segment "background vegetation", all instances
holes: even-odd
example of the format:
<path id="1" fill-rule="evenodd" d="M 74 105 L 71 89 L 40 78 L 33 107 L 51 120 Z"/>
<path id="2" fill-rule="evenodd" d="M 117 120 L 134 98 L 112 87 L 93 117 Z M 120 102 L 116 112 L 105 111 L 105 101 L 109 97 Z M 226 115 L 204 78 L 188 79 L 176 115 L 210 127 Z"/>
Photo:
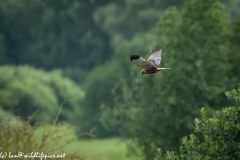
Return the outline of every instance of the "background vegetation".
<path id="1" fill-rule="evenodd" d="M 240 117 L 239 111 L 240 109 L 239 103 L 240 101 L 240 88 L 236 89 L 238 90 L 234 89 L 229 92 L 225 92 L 228 98 L 232 99 L 236 102 L 236 106 L 227 107 L 220 111 L 217 111 L 212 118 L 207 118 L 207 111 L 202 107 L 200 111 L 203 119 L 199 120 L 197 117 L 194 122 L 195 123 L 194 132 L 189 136 L 182 139 L 181 145 L 179 149 L 179 153 L 171 152 L 167 152 L 163 155 L 160 147 L 158 150 L 158 155 L 156 159 L 162 159 L 160 160 L 167 159 L 211 159 L 238 159 L 240 155 L 239 149 Z"/>
<path id="2" fill-rule="evenodd" d="M 168 0 L 118 0 L 114 1 L 60 0 L 0 0 L 0 107 L 1 121 L 18 116 L 26 117 L 35 113 L 31 123 L 32 127 L 37 122 L 52 123 L 58 111 L 59 106 L 63 106 L 59 119 L 74 126 L 77 135 L 91 131 L 99 138 L 122 137 L 129 144 L 128 151 L 139 154 L 146 159 L 155 158 L 156 149 L 160 147 L 163 153 L 167 150 L 177 151 L 181 143 L 181 138 L 194 132 L 193 120 L 200 116 L 199 109 L 203 106 L 208 112 L 209 116 L 226 106 L 232 106 L 232 102 L 226 99 L 224 92 L 237 87 L 240 81 L 240 52 L 240 17 L 239 13 L 240 1 L 236 0 L 225 1 L 219 0 Z M 129 61 L 129 55 L 138 54 L 147 58 L 150 54 L 152 49 L 158 44 L 163 45 L 162 60 L 160 66 L 174 68 L 163 74 L 148 75 L 141 77 L 140 69 Z"/>
<path id="3" fill-rule="evenodd" d="M 15 119 L 11 119 L 1 121 L 0 126 L 1 132 L 0 139 L 0 143 L 1 157 L 7 160 L 16 158 L 17 159 L 31 159 L 35 160 L 42 159 L 47 159 L 49 158 L 44 156 L 57 156 L 50 159 L 57 160 L 55 159 L 61 159 L 57 157 L 58 155 L 62 159 L 66 159 L 71 160 L 76 159 L 81 160 L 85 159 L 78 153 L 74 152 L 66 152 L 63 148 L 70 144 L 76 137 L 74 132 L 74 128 L 70 126 L 65 124 L 57 125 L 52 126 L 45 123 L 37 123 L 34 125 L 30 125 L 31 118 L 30 116 L 27 120 L 23 120 L 19 118 Z M 23 157 L 17 157 L 21 155 Z M 41 158 L 38 156 L 42 156 Z"/>

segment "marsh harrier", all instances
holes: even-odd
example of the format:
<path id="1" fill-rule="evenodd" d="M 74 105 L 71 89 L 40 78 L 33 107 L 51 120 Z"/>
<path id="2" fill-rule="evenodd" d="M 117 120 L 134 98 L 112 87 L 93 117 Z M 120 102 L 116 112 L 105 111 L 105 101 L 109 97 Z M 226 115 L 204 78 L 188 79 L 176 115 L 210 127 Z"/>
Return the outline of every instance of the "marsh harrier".
<path id="1" fill-rule="evenodd" d="M 130 58 L 131 61 L 138 66 L 142 68 L 141 73 L 143 77 L 143 74 L 151 74 L 159 72 L 163 72 L 161 71 L 167 69 L 172 69 L 170 68 L 158 68 L 159 63 L 160 65 L 161 58 L 161 54 L 162 48 L 160 46 L 156 46 L 155 50 L 154 48 L 151 55 L 147 60 L 146 60 L 140 56 L 138 55 L 131 55 Z"/>

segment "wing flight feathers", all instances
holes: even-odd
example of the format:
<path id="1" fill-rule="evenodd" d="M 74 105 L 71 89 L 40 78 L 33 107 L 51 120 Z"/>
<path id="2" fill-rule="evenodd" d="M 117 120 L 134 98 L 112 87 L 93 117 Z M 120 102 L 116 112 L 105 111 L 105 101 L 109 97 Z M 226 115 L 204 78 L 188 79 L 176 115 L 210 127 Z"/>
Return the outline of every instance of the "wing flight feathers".
<path id="1" fill-rule="evenodd" d="M 132 55 L 131 57 L 130 55 L 130 60 L 135 64 L 143 69 L 156 68 L 157 68 L 157 66 L 151 62 L 146 60 L 140 56 L 138 55 Z"/>
<path id="2" fill-rule="evenodd" d="M 154 64 L 158 66 L 160 64 L 161 60 L 161 53 L 162 49 L 159 45 L 157 46 L 156 46 L 155 50 L 154 48 L 151 55 L 148 59 L 148 61 L 154 62 Z"/>

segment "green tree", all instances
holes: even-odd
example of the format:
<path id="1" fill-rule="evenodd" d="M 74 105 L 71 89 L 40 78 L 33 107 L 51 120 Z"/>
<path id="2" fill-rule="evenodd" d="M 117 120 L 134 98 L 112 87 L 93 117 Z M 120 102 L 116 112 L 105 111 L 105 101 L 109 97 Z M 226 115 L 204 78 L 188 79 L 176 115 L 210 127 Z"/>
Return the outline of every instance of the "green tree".
<path id="1" fill-rule="evenodd" d="M 178 152 L 168 151 L 163 154 L 160 148 L 158 150 L 158 156 L 154 159 L 158 160 L 173 159 L 193 159 L 197 160 L 204 159 L 222 159 L 226 160 L 239 159 L 240 155 L 240 145 L 239 147 L 240 139 L 239 135 L 240 133 L 240 87 L 236 90 L 232 90 L 229 92 L 225 92 L 228 98 L 234 99 L 236 103 L 236 106 L 228 107 L 216 112 L 211 118 L 207 118 L 206 113 L 208 112 L 204 108 L 200 109 L 202 117 L 201 119 L 195 118 L 194 132 L 188 136 L 184 137 L 182 140 L 181 145 Z"/>
<path id="2" fill-rule="evenodd" d="M 81 101 L 84 95 L 82 89 L 69 79 L 63 77 L 60 70 L 50 72 L 46 72 L 42 70 L 36 69 L 29 66 L 18 66 L 20 67 L 6 65 L 8 66 L 0 66 L 0 105 L 3 110 L 11 112 L 11 113 L 26 117 L 32 115 L 36 111 L 38 111 L 34 117 L 34 121 L 39 120 L 48 122 L 52 122 L 55 118 L 58 112 L 59 107 L 65 102 L 60 116 L 60 120 L 65 120 L 74 124 L 79 124 L 76 118 L 81 114 L 80 109 Z"/>

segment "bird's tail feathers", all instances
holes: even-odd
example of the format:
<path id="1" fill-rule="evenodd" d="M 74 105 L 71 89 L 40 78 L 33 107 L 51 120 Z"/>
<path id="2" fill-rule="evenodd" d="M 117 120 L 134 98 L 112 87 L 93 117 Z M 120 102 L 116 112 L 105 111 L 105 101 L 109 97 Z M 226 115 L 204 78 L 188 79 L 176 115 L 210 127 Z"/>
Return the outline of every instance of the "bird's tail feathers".
<path id="1" fill-rule="evenodd" d="M 158 71 L 168 69 L 173 69 L 171 68 L 157 68 L 157 70 L 160 70 Z"/>

